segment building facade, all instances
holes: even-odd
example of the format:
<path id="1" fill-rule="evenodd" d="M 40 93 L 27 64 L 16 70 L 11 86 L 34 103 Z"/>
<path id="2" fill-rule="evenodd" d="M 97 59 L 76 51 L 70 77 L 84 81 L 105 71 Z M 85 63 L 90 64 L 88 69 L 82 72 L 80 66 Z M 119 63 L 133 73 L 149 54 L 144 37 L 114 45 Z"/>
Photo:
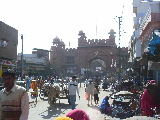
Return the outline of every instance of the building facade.
<path id="1" fill-rule="evenodd" d="M 59 76 L 64 76 L 62 75 L 68 76 L 75 75 L 75 74 L 80 76 L 82 75 L 87 76 L 111 76 L 116 75 L 120 72 L 124 72 L 126 68 L 125 63 L 129 62 L 128 61 L 128 48 L 118 48 L 115 42 L 115 34 L 114 30 L 110 30 L 109 35 L 109 39 L 85 39 L 87 38 L 84 32 L 83 31 L 79 31 L 78 45 L 78 47 L 76 48 L 65 48 L 65 46 L 64 42 L 57 37 L 53 39 L 53 46 L 51 46 L 50 58 L 50 62 L 53 73 Z M 118 58 L 122 57 L 121 58 L 121 59 Z M 120 50 L 121 52 L 118 51 Z"/>
<path id="2" fill-rule="evenodd" d="M 14 28 L 8 25 L 1 21 L 0 22 L 0 77 L 2 77 L 2 71 L 4 71 L 4 70 L 9 68 L 11 69 L 15 69 L 17 65 L 17 52 L 18 36 L 18 30 L 17 30 Z"/>
<path id="3" fill-rule="evenodd" d="M 32 77 L 30 76 L 38 77 L 42 76 L 46 78 L 51 75 L 49 63 L 49 52 L 51 52 L 47 50 L 34 48 L 32 52 L 32 54 L 23 54 L 23 62 L 21 62 L 21 54 L 20 52 L 17 56 L 17 75 L 19 76 L 23 75 L 23 77 L 24 79 L 26 75 L 27 76 Z M 20 65 L 23 64 L 22 66 Z"/>
<path id="4" fill-rule="evenodd" d="M 138 0 L 133 0 L 133 12 L 135 16 L 133 20 L 134 20 L 134 26 L 133 24 L 134 31 L 133 35 L 132 35 L 130 43 L 128 49 L 129 47 L 130 58 L 130 62 L 134 62 L 133 71 L 134 73 L 138 73 L 136 75 L 140 77 L 138 78 L 142 80 L 140 81 L 152 79 L 160 80 L 159 73 L 159 69 L 156 69 L 160 67 L 158 63 L 159 62 L 154 59 L 158 59 L 156 55 L 151 55 L 152 43 L 155 39 L 155 35 L 154 31 L 156 30 L 157 31 L 160 27 L 160 16 L 160 6 L 158 1 L 154 1 L 150 0 L 146 1 Z M 155 43 L 153 46 L 156 45 Z M 152 67 L 155 66 L 156 64 L 156 67 Z"/>

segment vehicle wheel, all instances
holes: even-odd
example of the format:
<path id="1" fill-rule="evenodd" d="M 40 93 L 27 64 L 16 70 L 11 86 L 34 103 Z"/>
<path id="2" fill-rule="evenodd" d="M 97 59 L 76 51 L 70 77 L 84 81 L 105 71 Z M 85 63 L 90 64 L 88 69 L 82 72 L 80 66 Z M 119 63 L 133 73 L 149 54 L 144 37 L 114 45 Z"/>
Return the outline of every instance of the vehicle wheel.
<path id="1" fill-rule="evenodd" d="M 44 99 L 44 94 L 42 90 L 41 90 L 39 94 L 40 99 Z"/>

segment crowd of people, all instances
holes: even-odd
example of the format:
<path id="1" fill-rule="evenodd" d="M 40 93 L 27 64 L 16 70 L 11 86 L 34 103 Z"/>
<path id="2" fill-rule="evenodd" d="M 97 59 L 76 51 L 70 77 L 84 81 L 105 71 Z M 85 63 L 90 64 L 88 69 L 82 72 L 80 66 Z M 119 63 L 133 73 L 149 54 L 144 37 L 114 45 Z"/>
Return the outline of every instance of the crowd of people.
<path id="1" fill-rule="evenodd" d="M 33 87 L 34 89 L 34 85 L 30 81 L 28 77 L 26 77 L 26 88 L 19 86 L 15 84 L 16 77 L 14 72 L 11 70 L 7 70 L 9 71 L 3 72 L 2 77 L 4 87 L 5 88 L 0 91 L 0 119 L 11 119 L 13 118 L 19 120 L 26 120 L 28 119 L 29 111 L 29 100 L 28 89 L 32 88 Z M 156 82 L 158 81 L 152 80 L 150 82 L 143 85 L 140 90 L 136 85 L 136 87 L 134 87 L 135 83 L 131 84 L 132 83 L 128 81 L 126 84 L 125 81 L 122 81 L 122 85 L 120 89 L 129 91 L 133 93 L 137 92 L 137 91 L 141 90 L 142 92 L 140 99 L 141 115 L 144 116 L 152 116 L 156 114 L 159 114 L 160 108 L 160 84 Z M 77 77 L 73 75 L 71 81 L 68 81 L 68 93 L 72 111 L 67 114 L 65 116 L 57 118 L 56 120 L 86 120 L 90 120 L 89 116 L 82 110 L 78 109 L 77 110 L 75 105 L 76 99 L 76 94 L 80 100 L 80 97 L 78 85 L 79 83 L 76 81 Z M 99 87 L 101 80 L 97 76 L 93 79 L 90 78 L 86 79 L 84 86 L 85 88 L 86 100 L 88 101 L 87 106 L 93 105 L 93 100 L 95 104 L 95 105 L 99 104 L 99 97 L 100 91 Z M 107 90 L 110 85 L 114 83 L 115 84 L 110 78 L 104 77 L 102 85 L 102 88 L 104 91 Z M 111 107 L 108 101 L 110 96 L 106 96 L 100 105 L 100 109 L 103 114 L 103 109 L 107 109 Z M 43 81 L 44 82 L 41 77 L 37 82 L 38 87 L 40 90 L 43 85 Z M 53 78 L 45 82 L 49 82 L 53 84 L 55 83 L 54 78 Z M 77 117 L 78 114 L 78 119 Z"/>
<path id="2" fill-rule="evenodd" d="M 9 70 L 5 72 L 3 72 L 2 78 L 4 85 L 4 89 L 1 90 L 0 95 L 1 104 L 0 111 L 1 111 L 0 118 L 3 119 L 9 119 L 13 118 L 18 120 L 26 120 L 28 119 L 29 111 L 29 99 L 28 90 L 31 88 L 36 91 L 42 87 L 44 82 L 47 82 L 54 83 L 50 81 L 54 79 L 52 78 L 46 81 L 43 81 L 41 77 L 40 77 L 37 81 L 35 77 L 32 81 L 28 76 L 25 77 L 26 83 L 26 88 L 16 85 L 15 81 L 16 81 L 15 71 Z M 71 106 L 72 112 L 68 113 L 66 117 L 71 117 L 71 119 L 74 119 L 76 116 L 73 114 L 75 113 L 80 115 L 80 117 L 83 113 L 81 120 L 89 120 L 89 118 L 87 114 L 82 110 L 79 110 L 75 108 L 76 96 L 77 93 L 79 100 L 80 98 L 78 84 L 78 82 L 76 82 L 76 76 L 72 76 L 72 80 L 68 82 L 68 90 L 69 98 Z M 99 98 L 98 96 L 99 92 L 99 87 L 98 89 L 99 82 L 98 77 L 94 80 L 96 81 L 92 81 L 90 78 L 86 84 L 86 93 L 88 97 L 87 99 L 88 101 L 88 105 L 92 104 L 92 100 L 94 96 L 94 100 L 95 104 L 98 104 Z M 12 111 L 13 115 L 9 113 L 11 113 Z M 77 119 L 74 120 L 78 120 L 78 117 Z M 15 103 L 13 102 L 14 100 L 15 102 Z"/>
<path id="3" fill-rule="evenodd" d="M 111 80 L 111 78 L 104 77 L 103 81 L 102 88 L 104 91 L 109 87 L 113 85 L 115 90 L 115 92 L 124 91 L 128 91 L 134 94 L 139 94 L 139 96 L 138 98 L 140 103 L 138 104 L 140 105 L 139 107 L 141 111 L 141 115 L 144 116 L 152 117 L 157 114 L 160 114 L 160 83 L 155 80 L 153 80 L 141 82 L 138 79 L 136 82 L 132 80 L 127 80 L 121 79 L 123 80 L 119 83 L 118 83 L 115 81 Z M 98 100 L 98 96 L 94 93 L 98 94 L 100 93 L 98 89 L 98 85 L 95 80 L 89 79 L 88 80 L 86 86 L 86 92 L 88 95 L 88 105 L 92 104 L 92 98 L 94 94 L 94 101 Z M 102 102 L 100 106 L 100 110 L 102 110 L 101 112 L 104 113 L 103 111 L 105 108 L 106 110 L 109 109 L 111 107 L 109 103 L 108 102 L 108 96 L 106 96 Z M 132 105 L 133 105 L 134 104 L 129 104 Z M 130 106 L 132 107 L 134 106 Z"/>

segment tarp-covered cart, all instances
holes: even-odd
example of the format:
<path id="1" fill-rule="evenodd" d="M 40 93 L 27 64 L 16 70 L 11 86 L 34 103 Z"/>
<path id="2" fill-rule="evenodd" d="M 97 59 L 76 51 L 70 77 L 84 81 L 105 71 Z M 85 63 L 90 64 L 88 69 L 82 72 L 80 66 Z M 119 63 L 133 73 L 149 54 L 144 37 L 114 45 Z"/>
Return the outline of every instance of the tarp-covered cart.
<path id="1" fill-rule="evenodd" d="M 140 106 L 139 99 L 136 99 L 136 98 L 132 92 L 124 91 L 119 91 L 121 92 L 114 93 L 111 97 L 113 100 L 114 98 L 112 105 L 113 107 L 112 116 L 117 118 L 124 119 L 129 118 L 127 117 L 132 117 L 138 113 L 140 109 L 139 108 Z"/>

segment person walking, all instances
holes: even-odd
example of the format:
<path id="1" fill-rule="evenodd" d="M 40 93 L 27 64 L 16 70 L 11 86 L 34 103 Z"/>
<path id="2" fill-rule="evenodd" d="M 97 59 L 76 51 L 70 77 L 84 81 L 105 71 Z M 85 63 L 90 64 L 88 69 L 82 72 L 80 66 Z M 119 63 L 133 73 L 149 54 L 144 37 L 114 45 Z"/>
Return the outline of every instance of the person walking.
<path id="1" fill-rule="evenodd" d="M 5 73 L 4 71 L 2 75 L 4 86 L 5 88 L 0 91 L 0 119 L 3 120 L 26 120 L 28 119 L 29 111 L 29 98 L 27 90 L 23 87 L 16 85 L 15 82 L 16 77 L 15 76 L 15 72 L 11 70 L 7 70 Z"/>
<path id="2" fill-rule="evenodd" d="M 29 92 L 31 82 L 30 78 L 27 76 L 25 78 L 26 84 L 26 88 Z"/>
<path id="3" fill-rule="evenodd" d="M 98 87 L 99 86 L 95 86 L 94 91 L 94 99 L 95 105 L 97 105 L 99 100 L 99 98 L 98 94 L 100 94 Z"/>
<path id="4" fill-rule="evenodd" d="M 54 90 L 54 79 L 51 79 L 51 80 L 48 86 L 48 102 L 50 106 L 50 108 L 51 108 L 54 101 L 53 102 L 54 98 L 53 100 L 54 94 L 52 93 L 56 92 Z"/>
<path id="5" fill-rule="evenodd" d="M 79 97 L 79 99 L 80 99 L 78 87 L 78 83 L 76 81 L 77 76 L 76 78 L 76 76 L 72 76 L 72 81 L 68 83 L 69 97 L 72 108 L 73 111 L 75 109 L 76 95 L 76 90 Z"/>
<path id="6" fill-rule="evenodd" d="M 103 84 L 102 89 L 103 87 L 103 91 L 105 91 L 107 89 L 108 85 L 108 78 L 106 77 L 104 77 Z"/>
<path id="7" fill-rule="evenodd" d="M 86 87 L 90 80 L 93 80 L 89 77 L 88 77 L 85 82 L 84 85 L 85 91 L 86 93 Z"/>
<path id="8" fill-rule="evenodd" d="M 92 81 L 93 80 L 89 80 L 89 83 L 87 83 L 86 88 L 86 92 L 88 95 L 88 105 L 87 103 L 88 107 L 90 104 L 89 103 L 91 100 L 91 104 L 92 106 L 92 102 L 94 91 L 94 85 Z"/>
<path id="9" fill-rule="evenodd" d="M 94 82 L 95 86 L 99 86 L 100 82 L 99 78 L 98 77 L 97 75 L 94 80 Z"/>

